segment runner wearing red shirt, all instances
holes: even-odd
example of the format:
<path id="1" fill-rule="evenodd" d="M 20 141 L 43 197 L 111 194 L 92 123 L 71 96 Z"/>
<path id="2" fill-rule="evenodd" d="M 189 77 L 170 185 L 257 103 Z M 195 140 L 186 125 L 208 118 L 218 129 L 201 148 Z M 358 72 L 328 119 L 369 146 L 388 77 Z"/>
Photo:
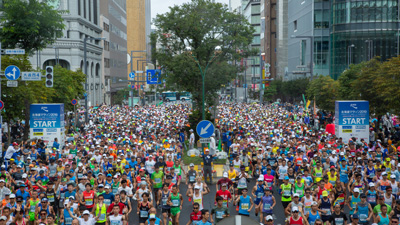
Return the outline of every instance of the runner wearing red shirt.
<path id="1" fill-rule="evenodd" d="M 199 211 L 200 205 L 198 203 L 194 203 L 193 206 L 193 211 L 190 215 L 190 219 L 186 225 L 195 224 L 202 219 L 202 215 L 200 209 Z M 194 222 L 195 221 L 197 222 Z"/>
<path id="2" fill-rule="evenodd" d="M 216 198 L 219 196 L 223 198 L 223 206 L 228 207 L 228 201 L 231 201 L 232 199 L 231 193 L 227 190 L 227 186 L 224 182 L 224 184 L 222 184 L 222 187 L 220 191 L 219 189 L 216 193 L 214 201 L 216 204 Z"/>
<path id="3" fill-rule="evenodd" d="M 85 186 L 86 190 L 84 191 L 83 192 L 83 198 L 81 200 L 81 204 L 86 206 L 86 208 L 90 211 L 94 206 L 95 193 L 92 189 L 91 191 L 91 184 L 89 183 L 88 182 Z"/>

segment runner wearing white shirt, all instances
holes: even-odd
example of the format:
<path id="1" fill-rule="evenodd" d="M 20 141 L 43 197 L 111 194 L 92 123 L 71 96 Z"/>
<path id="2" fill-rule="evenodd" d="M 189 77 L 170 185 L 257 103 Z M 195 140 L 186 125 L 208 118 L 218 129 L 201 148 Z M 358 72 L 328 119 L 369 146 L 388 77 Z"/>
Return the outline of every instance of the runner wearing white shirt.
<path id="1" fill-rule="evenodd" d="M 90 212 L 87 210 L 86 210 L 82 213 L 82 217 L 84 218 L 79 218 L 74 215 L 73 214 L 70 210 L 71 207 L 69 205 L 67 208 L 68 212 L 73 219 L 77 219 L 79 221 L 79 225 L 94 225 L 98 219 L 100 215 L 100 212 L 97 217 L 91 218 L 90 217 Z"/>
<path id="2" fill-rule="evenodd" d="M 118 214 L 120 210 L 119 205 L 114 205 L 113 210 L 112 209 L 113 214 L 108 216 L 107 218 L 108 220 L 108 224 L 111 225 L 123 225 L 123 223 L 125 220 L 125 215 Z"/>

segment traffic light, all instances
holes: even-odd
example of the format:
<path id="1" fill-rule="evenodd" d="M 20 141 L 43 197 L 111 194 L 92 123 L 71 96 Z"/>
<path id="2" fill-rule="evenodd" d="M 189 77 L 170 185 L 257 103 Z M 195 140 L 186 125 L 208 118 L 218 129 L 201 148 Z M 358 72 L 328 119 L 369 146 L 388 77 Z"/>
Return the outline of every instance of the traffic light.
<path id="1" fill-rule="evenodd" d="M 53 87 L 53 66 L 47 66 L 46 69 L 46 77 L 45 75 L 46 79 L 46 87 Z"/>

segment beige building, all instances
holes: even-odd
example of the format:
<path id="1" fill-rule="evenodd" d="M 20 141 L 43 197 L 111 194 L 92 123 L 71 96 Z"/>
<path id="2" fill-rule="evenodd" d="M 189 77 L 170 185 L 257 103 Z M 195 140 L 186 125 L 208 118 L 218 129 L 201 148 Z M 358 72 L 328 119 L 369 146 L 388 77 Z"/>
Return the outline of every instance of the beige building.
<path id="1" fill-rule="evenodd" d="M 132 58 L 131 63 L 127 65 L 128 69 L 128 72 L 126 76 L 128 80 L 130 71 L 146 71 L 146 61 L 151 59 L 148 55 L 151 49 L 147 48 L 149 42 L 148 36 L 150 33 L 150 18 L 151 13 L 150 4 L 150 0 L 128 0 L 127 3 L 127 37 L 128 35 L 127 50 L 128 54 L 130 54 Z M 135 73 L 135 81 L 143 81 L 141 82 L 135 83 L 135 85 L 145 85 L 145 73 Z"/>

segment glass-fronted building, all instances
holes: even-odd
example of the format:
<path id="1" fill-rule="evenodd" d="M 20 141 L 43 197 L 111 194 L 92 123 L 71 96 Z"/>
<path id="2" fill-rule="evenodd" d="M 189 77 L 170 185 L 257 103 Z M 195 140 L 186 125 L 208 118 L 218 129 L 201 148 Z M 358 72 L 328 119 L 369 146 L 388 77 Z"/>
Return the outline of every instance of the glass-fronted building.
<path id="1" fill-rule="evenodd" d="M 330 64 L 330 74 L 335 80 L 351 64 L 357 64 L 363 61 L 367 61 L 375 56 L 380 56 L 382 60 L 386 60 L 399 54 L 399 13 L 397 0 L 370 0 L 366 1 L 344 0 L 331 0 L 331 7 L 332 11 L 331 16 L 331 26 L 330 45 L 331 49 Z"/>

